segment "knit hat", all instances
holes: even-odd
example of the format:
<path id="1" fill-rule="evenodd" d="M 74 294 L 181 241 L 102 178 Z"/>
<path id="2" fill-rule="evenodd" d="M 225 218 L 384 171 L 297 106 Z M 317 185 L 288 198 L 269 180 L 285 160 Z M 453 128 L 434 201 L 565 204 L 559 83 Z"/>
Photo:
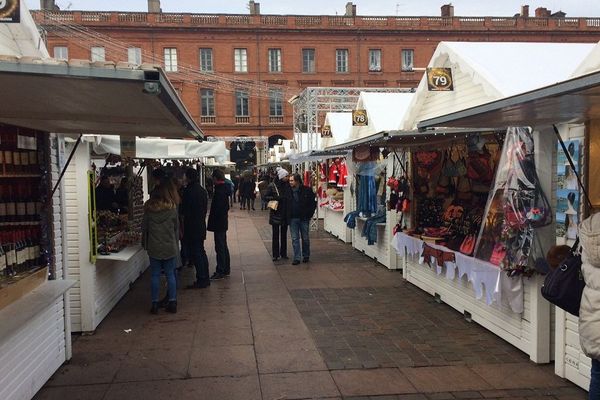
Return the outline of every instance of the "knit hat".
<path id="1" fill-rule="evenodd" d="M 283 180 L 282 179 L 289 175 L 288 171 L 285 169 L 280 167 L 277 171 L 277 175 L 279 180 Z"/>

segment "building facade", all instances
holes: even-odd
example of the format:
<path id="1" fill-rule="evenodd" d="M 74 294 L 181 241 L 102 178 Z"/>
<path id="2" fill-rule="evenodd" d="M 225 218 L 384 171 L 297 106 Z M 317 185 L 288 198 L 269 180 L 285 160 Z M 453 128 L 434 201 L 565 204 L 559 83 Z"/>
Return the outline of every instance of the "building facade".
<path id="1" fill-rule="evenodd" d="M 303 15 L 261 15 L 255 2 L 249 15 L 148 13 L 56 11 L 39 11 L 35 13 L 36 22 L 45 29 L 48 49 L 56 58 L 158 64 L 163 66 L 193 116 L 208 136 L 262 136 L 291 139 L 293 135 L 292 108 L 287 100 L 306 87 L 416 87 L 438 43 L 446 41 L 598 42 L 600 38 L 600 18 L 566 18 L 563 13 L 553 16 L 547 11 L 535 14 L 544 16 L 528 17 L 528 10 L 514 17 L 454 17 L 452 9 L 444 5 L 441 17 L 371 16 L 357 16 L 355 7 L 351 7 L 345 16 Z"/>

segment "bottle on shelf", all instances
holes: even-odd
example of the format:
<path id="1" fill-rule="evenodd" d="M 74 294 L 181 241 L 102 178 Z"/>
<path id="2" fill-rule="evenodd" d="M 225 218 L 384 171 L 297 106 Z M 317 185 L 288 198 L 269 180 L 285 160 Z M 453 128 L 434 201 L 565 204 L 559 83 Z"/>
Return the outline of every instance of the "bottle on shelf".
<path id="1" fill-rule="evenodd" d="M 14 199 L 13 188 L 10 184 L 6 186 L 8 187 L 6 201 L 6 213 L 7 217 L 6 218 L 6 222 L 9 222 L 14 223 L 16 220 L 16 204 Z"/>
<path id="2" fill-rule="evenodd" d="M 19 223 L 27 221 L 27 215 L 25 195 L 26 187 L 28 182 L 20 182 L 15 185 L 16 198 L 15 196 L 16 212 L 16 222 L 20 222 Z"/>
<path id="3" fill-rule="evenodd" d="M 11 135 L 8 133 L 4 133 L 2 140 L 4 144 L 3 146 L 4 170 L 4 174 L 9 175 L 15 174 L 14 173 L 13 155 Z"/>
<path id="4" fill-rule="evenodd" d="M 39 227 L 35 227 L 31 230 L 33 231 L 32 238 L 32 250 L 33 268 L 38 268 L 44 266 L 43 258 L 41 252 L 40 242 L 41 234 L 41 230 Z"/>
<path id="5" fill-rule="evenodd" d="M 24 248 L 22 240 L 22 235 L 20 230 L 13 231 L 14 237 L 15 257 L 15 272 L 18 274 L 22 273 L 25 269 L 25 265 Z"/>
<path id="6" fill-rule="evenodd" d="M 4 250 L 6 254 L 6 258 L 7 266 L 6 268 L 8 276 L 14 276 L 16 273 L 16 256 L 15 241 L 14 232 L 7 231 L 5 235 L 5 240 L 2 242 Z"/>
<path id="7" fill-rule="evenodd" d="M 4 223 L 7 222 L 7 192 L 8 188 L 4 185 L 0 185 L 0 223 Z"/>

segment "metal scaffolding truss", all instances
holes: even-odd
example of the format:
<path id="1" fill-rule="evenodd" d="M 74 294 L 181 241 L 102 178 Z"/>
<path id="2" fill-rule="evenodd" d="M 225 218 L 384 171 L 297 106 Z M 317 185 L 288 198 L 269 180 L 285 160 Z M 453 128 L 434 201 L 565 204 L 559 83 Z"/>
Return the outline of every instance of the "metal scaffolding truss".
<path id="1" fill-rule="evenodd" d="M 298 145 L 299 151 L 316 149 L 318 136 L 326 115 L 329 112 L 335 112 L 350 111 L 354 109 L 361 92 L 401 93 L 406 92 L 414 92 L 414 89 L 398 88 L 377 88 L 369 87 L 365 88 L 345 87 L 308 87 L 299 94 L 288 101 L 293 104 L 294 137 Z"/>

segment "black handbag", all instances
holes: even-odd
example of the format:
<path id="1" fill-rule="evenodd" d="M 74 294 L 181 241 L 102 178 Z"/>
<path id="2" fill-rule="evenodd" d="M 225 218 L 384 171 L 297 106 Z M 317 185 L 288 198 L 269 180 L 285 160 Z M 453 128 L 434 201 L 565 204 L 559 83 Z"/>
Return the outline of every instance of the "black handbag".
<path id="1" fill-rule="evenodd" d="M 560 265 L 560 266 L 546 275 L 541 291 L 543 297 L 551 303 L 568 312 L 579 317 L 579 310 L 582 296 L 585 284 L 581 270 L 582 262 L 581 256 L 578 251 L 579 241 L 578 238 L 571 250 L 570 254 Z"/>

